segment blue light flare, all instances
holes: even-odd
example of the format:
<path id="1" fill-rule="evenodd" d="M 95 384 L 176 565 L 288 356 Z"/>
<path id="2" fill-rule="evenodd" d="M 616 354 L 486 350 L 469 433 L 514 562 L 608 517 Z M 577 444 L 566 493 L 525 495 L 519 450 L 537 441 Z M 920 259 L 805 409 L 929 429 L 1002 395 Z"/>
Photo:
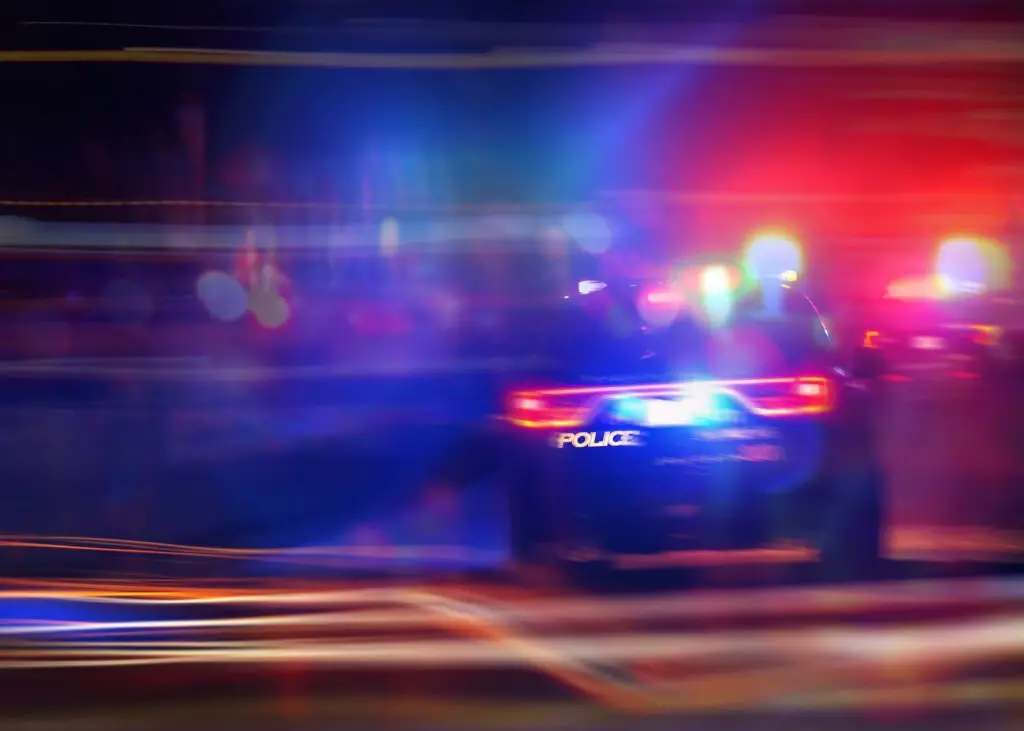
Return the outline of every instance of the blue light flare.
<path id="1" fill-rule="evenodd" d="M 705 389 L 699 387 L 687 387 L 686 392 L 675 398 L 646 398 L 634 396 L 622 397 L 615 400 L 611 410 L 613 417 L 619 420 L 635 424 L 652 427 L 685 426 L 706 426 L 718 423 L 725 410 L 722 400 L 722 395 L 710 388 Z"/>

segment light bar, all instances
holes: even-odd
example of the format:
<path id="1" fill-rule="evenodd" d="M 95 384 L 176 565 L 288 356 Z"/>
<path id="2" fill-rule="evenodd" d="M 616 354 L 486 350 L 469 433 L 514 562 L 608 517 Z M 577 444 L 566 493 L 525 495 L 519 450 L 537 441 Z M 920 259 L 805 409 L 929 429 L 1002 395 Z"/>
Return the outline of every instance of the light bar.
<path id="1" fill-rule="evenodd" d="M 702 293 L 706 296 L 719 296 L 727 294 L 731 291 L 731 278 L 728 270 L 722 266 L 709 266 L 702 272 L 701 285 Z"/>

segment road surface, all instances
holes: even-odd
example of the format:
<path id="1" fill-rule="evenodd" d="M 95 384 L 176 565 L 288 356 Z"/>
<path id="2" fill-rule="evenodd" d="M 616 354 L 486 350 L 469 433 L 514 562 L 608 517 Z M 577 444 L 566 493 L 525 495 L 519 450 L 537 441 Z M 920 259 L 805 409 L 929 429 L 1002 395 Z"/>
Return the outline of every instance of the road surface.
<path id="1" fill-rule="evenodd" d="M 348 731 L 377 730 L 383 726 L 398 731 L 447 731 L 451 729 L 528 729 L 532 731 L 672 731 L 757 731 L 767 728 L 783 728 L 794 731 L 817 731 L 824 726 L 835 731 L 965 731 L 970 728 L 985 731 L 1016 731 L 1024 719 L 1024 713 L 1018 708 L 992 704 L 971 704 L 966 708 L 951 710 L 946 704 L 892 712 L 834 711 L 830 712 L 773 710 L 755 713 L 680 715 L 626 718 L 577 704 L 477 704 L 425 703 L 421 701 L 392 703 L 391 710 L 328 700 L 306 705 L 300 712 L 283 713 L 267 701 L 179 703 L 172 708 L 133 708 L 129 710 L 56 715 L 47 719 L 67 731 L 132 731 L 143 728 L 159 731 L 184 728 L 203 730 L 274 731 L 283 727 L 300 731 Z M 10 731 L 35 731 L 41 726 L 35 717 L 7 722 Z"/>
<path id="2" fill-rule="evenodd" d="M 852 587 L 698 591 L 605 597 L 552 594 L 474 584 L 341 587 L 325 583 L 255 584 L 100 582 L 7 583 L 0 593 L 0 700 L 16 713 L 174 705 L 174 718 L 228 697 L 260 705 L 271 715 L 302 716 L 329 698 L 337 713 L 359 711 L 380 718 L 430 704 L 441 717 L 469 703 L 482 714 L 529 723 L 529 714 L 511 715 L 506 706 L 514 700 L 538 710 L 594 708 L 639 715 L 720 712 L 886 712 L 1013 703 L 1024 698 L 1024 587 L 1019 579 L 963 579 Z"/>

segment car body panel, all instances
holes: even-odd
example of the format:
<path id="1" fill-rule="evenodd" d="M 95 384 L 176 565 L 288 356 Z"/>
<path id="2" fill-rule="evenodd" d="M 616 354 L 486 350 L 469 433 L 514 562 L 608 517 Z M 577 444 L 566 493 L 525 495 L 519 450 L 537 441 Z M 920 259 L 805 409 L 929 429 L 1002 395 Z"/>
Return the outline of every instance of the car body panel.
<path id="1" fill-rule="evenodd" d="M 804 341 L 815 352 L 763 363 L 762 377 L 701 378 L 671 365 L 680 361 L 644 351 L 665 333 L 627 355 L 659 363 L 596 373 L 575 360 L 575 379 L 523 389 L 513 394 L 501 434 L 514 501 L 520 501 L 522 521 L 546 524 L 525 541 L 536 540 L 541 532 L 571 555 L 585 549 L 600 555 L 645 554 L 679 550 L 741 550 L 787 542 L 815 543 L 842 476 L 873 462 L 871 394 L 838 364 L 839 356 L 828 341 Z M 715 412 L 689 422 L 651 420 L 648 414 L 692 400 L 696 394 L 715 397 Z M 780 392 L 822 387 L 822 400 L 779 401 Z M 646 404 L 642 417 L 620 407 L 632 398 Z M 808 299 L 790 286 L 792 295 L 806 300 L 808 317 L 820 317 Z M 709 366 L 704 357 L 686 364 Z M 677 379 L 657 380 L 672 371 Z"/>

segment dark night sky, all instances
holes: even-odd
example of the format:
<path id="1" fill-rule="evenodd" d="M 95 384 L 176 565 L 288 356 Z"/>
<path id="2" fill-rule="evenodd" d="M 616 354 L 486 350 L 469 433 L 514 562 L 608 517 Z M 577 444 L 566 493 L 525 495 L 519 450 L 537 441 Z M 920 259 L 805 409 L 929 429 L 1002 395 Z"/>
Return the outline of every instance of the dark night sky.
<path id="1" fill-rule="evenodd" d="M 843 90 L 885 80 L 889 72 L 847 72 L 742 70 L 705 67 L 559 71 L 437 72 L 78 64 L 5 64 L 0 70 L 5 95 L 0 150 L 0 197 L 7 199 L 85 199 L 180 197 L 359 200 L 369 175 L 378 197 L 428 196 L 441 200 L 586 198 L 598 187 L 647 187 L 738 190 L 820 189 L 825 183 L 856 189 L 867 185 L 900 190 L 936 180 L 934 148 L 941 146 L 948 159 L 1003 154 L 976 139 L 953 146 L 922 136 L 910 146 L 898 135 L 869 149 L 845 127 L 854 108 Z M 68 20 L 144 24 L 271 26 L 284 30 L 272 33 L 173 30 L 131 27 L 16 25 L 6 38 L 7 48 L 37 49 L 154 46 L 312 50 L 414 48 L 473 50 L 520 41 L 523 29 L 462 27 L 437 34 L 424 22 L 381 27 L 344 19 L 424 15 L 503 22 L 511 20 L 619 24 L 636 19 L 717 24 L 743 29 L 773 12 L 839 11 L 834 2 L 610 3 L 509 5 L 480 2 L 397 3 L 180 1 L 173 3 L 69 3 L 18 9 L 22 21 Z M 1014 3 L 896 3 L 905 17 L 944 16 L 973 20 L 1012 19 Z M 201 187 L 188 158 L 182 113 L 201 107 L 205 139 Z M 1011 95 L 1022 86 L 1015 73 L 985 71 L 982 81 L 964 83 Z M 895 166 L 880 180 L 857 167 L 868 157 Z M 891 4 L 859 2 L 860 13 L 892 11 Z"/>

